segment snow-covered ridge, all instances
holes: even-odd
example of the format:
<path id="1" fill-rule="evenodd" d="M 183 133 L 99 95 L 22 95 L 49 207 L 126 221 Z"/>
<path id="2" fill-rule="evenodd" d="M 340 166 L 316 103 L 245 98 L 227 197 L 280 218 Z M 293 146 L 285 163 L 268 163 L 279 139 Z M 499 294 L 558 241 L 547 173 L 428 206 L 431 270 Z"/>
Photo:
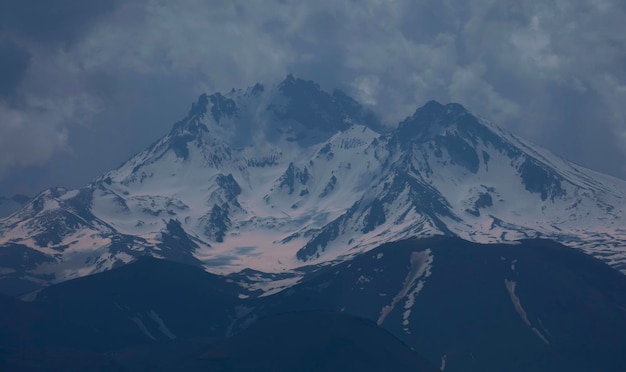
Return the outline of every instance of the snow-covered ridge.
<path id="1" fill-rule="evenodd" d="M 626 182 L 574 165 L 516 137 L 485 120 L 472 115 L 460 105 L 428 102 L 391 132 L 385 132 L 372 114 L 340 91 L 329 95 L 313 83 L 290 77 L 275 87 L 257 86 L 224 94 L 202 95 L 184 119 L 175 124 L 171 132 L 117 168 L 79 190 L 49 189 L 37 196 L 21 210 L 0 221 L 0 249 L 10 249 L 16 257 L 12 262 L 0 262 L 2 276 L 32 283 L 59 281 L 111 268 L 144 254 L 200 265 L 212 272 L 228 274 L 248 268 L 267 273 L 282 273 L 281 281 L 297 282 L 298 267 L 342 261 L 387 242 L 408 238 L 444 234 L 479 242 L 499 242 L 531 237 L 551 238 L 586 251 L 620 269 L 626 269 L 624 209 Z"/>

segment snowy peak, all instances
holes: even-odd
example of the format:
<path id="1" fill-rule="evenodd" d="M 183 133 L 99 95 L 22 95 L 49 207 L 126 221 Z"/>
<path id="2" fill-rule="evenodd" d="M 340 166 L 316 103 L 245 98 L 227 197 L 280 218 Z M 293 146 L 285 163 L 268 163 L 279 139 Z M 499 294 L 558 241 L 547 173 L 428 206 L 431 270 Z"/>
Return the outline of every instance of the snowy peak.
<path id="1" fill-rule="evenodd" d="M 562 183 L 567 182 L 554 167 L 542 157 L 530 150 L 533 146 L 524 143 L 508 133 L 473 115 L 460 104 L 453 103 L 442 105 L 435 101 L 430 101 L 401 123 L 392 141 L 400 144 L 400 151 L 407 153 L 421 152 L 426 158 L 429 154 L 434 157 L 458 166 L 473 174 L 478 174 L 481 168 L 488 170 L 490 161 L 499 157 L 506 157 L 518 174 L 526 190 L 540 195 L 542 200 L 563 196 L 566 192 Z M 430 173 L 432 164 L 428 163 L 425 170 Z"/>
<path id="2" fill-rule="evenodd" d="M 165 142 L 154 146 L 161 157 L 164 148 L 173 151 L 179 159 L 186 160 L 189 155 L 189 146 L 204 147 L 219 146 L 233 150 L 246 147 L 256 147 L 256 144 L 278 144 L 288 142 L 300 147 L 307 147 L 327 141 L 336 132 L 346 130 L 355 124 L 364 125 L 377 130 L 382 127 L 375 115 L 346 94 L 337 90 L 332 94 L 323 91 L 315 82 L 299 79 L 289 75 L 282 83 L 267 88 L 259 83 L 244 90 L 233 90 L 225 94 L 218 93 L 201 95 L 191 109 L 186 117 L 175 125 Z"/>
<path id="3" fill-rule="evenodd" d="M 416 143 L 419 147 L 425 144 L 439 145 L 453 151 L 449 154 L 455 157 L 455 160 L 466 161 L 466 166 L 475 172 L 480 158 L 476 151 L 480 147 L 489 147 L 510 157 L 519 155 L 523 152 L 512 140 L 513 136 L 489 122 L 474 115 L 458 103 L 451 103 L 443 105 L 435 101 L 429 101 L 412 115 L 400 123 L 393 139 L 406 149 L 406 147 Z"/>
<path id="4" fill-rule="evenodd" d="M 286 79 L 278 85 L 278 90 L 287 101 L 284 105 L 277 107 L 275 112 L 280 119 L 296 122 L 307 129 L 316 129 L 326 132 L 342 131 L 348 129 L 352 123 L 358 123 L 377 129 L 380 125 L 374 114 L 366 109 L 353 99 L 341 91 L 335 90 L 332 95 L 321 90 L 320 86 L 312 81 L 307 81 L 288 75 Z"/>
<path id="5" fill-rule="evenodd" d="M 283 190 L 283 189 L 287 191 L 287 194 L 292 195 L 297 188 L 299 189 L 306 186 L 309 179 L 310 175 L 306 166 L 302 169 L 298 168 L 291 162 L 288 167 L 284 174 L 278 179 L 278 183 L 277 188 Z M 308 194 L 308 190 L 305 188 L 299 192 L 300 197 L 301 196 Z"/>
<path id="6" fill-rule="evenodd" d="M 417 109 L 413 115 L 407 118 L 399 124 L 396 134 L 398 139 L 402 143 L 406 143 L 412 141 L 423 141 L 438 136 L 444 135 L 454 127 L 458 130 L 462 130 L 467 124 L 463 119 L 471 119 L 472 115 L 460 104 L 452 103 L 445 105 L 445 106 L 436 101 L 431 100 L 421 107 Z"/>
<path id="7" fill-rule="evenodd" d="M 235 102 L 231 99 L 223 96 L 219 93 L 215 93 L 209 97 L 209 100 L 212 105 L 211 110 L 211 114 L 214 120 L 219 123 L 222 118 L 231 118 L 238 112 L 238 108 Z"/>
<path id="8" fill-rule="evenodd" d="M 171 132 L 119 167 L 79 190 L 49 189 L 8 218 L 0 219 L 0 250 L 10 246 L 19 252 L 36 252 L 45 256 L 36 267 L 38 280 L 57 281 L 111 268 L 145 254 L 194 264 L 216 273 L 231 274 L 248 268 L 261 272 L 286 275 L 276 284 L 259 275 L 256 289 L 272 291 L 297 282 L 301 267 L 344 261 L 383 244 L 409 238 L 445 235 L 483 243 L 508 242 L 537 237 L 549 238 L 582 249 L 619 268 L 626 269 L 624 215 L 626 195 L 626 183 L 574 165 L 516 137 L 456 104 L 427 103 L 391 131 L 378 130 L 378 123 L 363 106 L 339 91 L 329 94 L 314 83 L 290 76 L 275 86 L 256 85 L 246 89 L 200 96 L 183 120 L 175 124 Z M 7 280 L 24 279 L 22 270 L 0 267 L 0 272 L 11 272 Z"/>
<path id="9" fill-rule="evenodd" d="M 188 113 L 186 117 L 180 121 L 174 124 L 172 131 L 171 130 L 170 135 L 175 135 L 180 132 L 185 130 L 197 133 L 197 125 L 200 119 L 204 118 L 208 108 L 209 102 L 209 98 L 205 93 L 199 96 L 197 101 L 193 103 L 191 108 Z M 206 130 L 206 126 L 204 129 Z"/>

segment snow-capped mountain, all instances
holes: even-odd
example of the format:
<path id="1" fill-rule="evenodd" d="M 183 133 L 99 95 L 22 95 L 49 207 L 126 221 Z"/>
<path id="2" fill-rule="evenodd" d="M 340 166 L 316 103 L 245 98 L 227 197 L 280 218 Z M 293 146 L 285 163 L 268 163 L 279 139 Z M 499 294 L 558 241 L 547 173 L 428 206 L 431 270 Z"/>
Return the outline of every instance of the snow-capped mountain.
<path id="1" fill-rule="evenodd" d="M 477 242 L 513 242 L 523 238 L 544 237 L 581 249 L 624 271 L 626 267 L 624 208 L 626 182 L 572 164 L 515 136 L 455 104 L 427 103 L 393 129 L 385 129 L 373 114 L 342 92 L 326 93 L 314 83 L 289 76 L 277 86 L 265 87 L 259 84 L 247 89 L 201 96 L 184 119 L 174 125 L 170 133 L 111 172 L 106 173 L 80 190 L 56 188 L 44 191 L 18 211 L 0 221 L 0 283 L 16 292 L 112 268 L 146 254 L 197 265 L 217 274 L 243 273 L 252 288 L 272 293 L 296 283 L 308 267 L 342 261 L 386 243 L 412 237 L 450 235 Z"/>

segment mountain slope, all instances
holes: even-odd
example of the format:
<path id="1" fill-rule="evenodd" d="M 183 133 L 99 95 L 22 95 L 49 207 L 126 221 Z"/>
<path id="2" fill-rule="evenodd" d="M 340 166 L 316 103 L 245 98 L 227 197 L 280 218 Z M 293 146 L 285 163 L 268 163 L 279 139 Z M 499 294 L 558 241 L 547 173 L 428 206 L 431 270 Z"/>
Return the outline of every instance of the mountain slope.
<path id="1" fill-rule="evenodd" d="M 313 311 L 281 314 L 261 319 L 239 334 L 211 348 L 203 357 L 212 368 L 221 367 L 229 371 L 336 371 L 359 370 L 425 371 L 434 372 L 440 370 L 414 352 L 396 338 L 372 322 L 339 313 Z M 271 339 L 271 344 L 266 342 Z"/>
<path id="2" fill-rule="evenodd" d="M 346 262 L 320 270 L 289 289 L 269 297 L 239 322 L 246 325 L 251 317 L 311 309 L 343 312 L 375 321 L 434 363 L 445 362 L 445 371 L 621 371 L 626 369 L 626 358 L 623 353 L 626 346 L 626 276 L 582 252 L 545 240 L 525 240 L 513 245 L 471 243 L 458 238 L 439 237 L 427 239 L 409 240 L 386 244 Z"/>
<path id="3" fill-rule="evenodd" d="M 549 238 L 584 250 L 619 269 L 626 270 L 624 208 L 626 182 L 576 166 L 518 138 L 454 104 L 427 103 L 394 129 L 385 131 L 373 115 L 342 92 L 325 93 L 315 83 L 290 77 L 276 86 L 266 88 L 259 84 L 247 89 L 201 96 L 184 119 L 175 124 L 171 132 L 117 168 L 77 191 L 57 188 L 44 191 L 19 211 L 0 221 L 0 252 L 11 252 L 11 260 L 0 261 L 0 289 L 7 294 L 18 283 L 23 290 L 110 269 L 146 255 L 192 264 L 221 275 L 248 269 L 280 276 L 280 281 L 259 273 L 251 288 L 272 292 L 296 283 L 308 267 L 346 260 L 386 242 L 438 235 L 457 236 L 474 242 L 508 242 L 526 238 Z"/>
<path id="4" fill-rule="evenodd" d="M 388 364 L 375 370 L 405 370 L 406 363 L 426 367 L 423 359 L 408 351 L 407 346 L 417 351 L 428 362 L 449 372 L 498 371 L 593 371 L 620 372 L 626 370 L 626 276 L 578 250 L 545 240 L 524 240 L 512 245 L 471 243 L 458 238 L 440 237 L 388 243 L 346 262 L 307 273 L 298 284 L 273 295 L 241 294 L 240 277 L 211 275 L 195 267 L 164 260 L 144 259 L 109 271 L 51 286 L 30 297 L 28 303 L 0 295 L 0 366 L 16 371 L 15 365 L 71 366 L 92 364 L 111 366 L 109 370 L 197 369 L 256 370 L 324 370 L 366 362 L 373 365 Z M 12 368 L 1 365 L 8 360 Z"/>

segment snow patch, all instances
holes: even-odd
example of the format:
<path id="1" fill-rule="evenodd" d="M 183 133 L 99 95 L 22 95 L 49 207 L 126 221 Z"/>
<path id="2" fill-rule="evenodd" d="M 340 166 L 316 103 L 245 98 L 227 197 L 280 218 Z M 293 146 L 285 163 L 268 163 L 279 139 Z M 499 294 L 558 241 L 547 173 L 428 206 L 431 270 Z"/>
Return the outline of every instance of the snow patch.
<path id="1" fill-rule="evenodd" d="M 259 296 L 264 297 L 272 295 L 282 291 L 295 285 L 302 280 L 302 276 L 295 276 L 287 278 L 274 280 L 268 279 L 260 279 L 254 276 L 248 279 L 255 282 L 243 286 L 253 291 L 261 289 L 264 293 Z"/>
<path id="2" fill-rule="evenodd" d="M 19 298 L 21 301 L 30 302 L 37 300 L 39 293 L 44 289 L 42 288 L 28 293 L 21 296 Z"/>
<path id="3" fill-rule="evenodd" d="M 137 314 L 137 317 L 132 317 L 131 320 L 137 325 L 141 332 L 149 338 L 156 341 L 156 338 L 152 335 L 143 322 L 140 318 L 142 314 Z"/>
<path id="4" fill-rule="evenodd" d="M 520 316 L 523 321 L 546 345 L 549 345 L 550 343 L 544 335 L 535 327 L 531 323 L 528 318 L 525 310 L 522 306 L 519 298 L 516 294 L 515 291 L 517 283 L 514 281 L 510 281 L 505 278 L 505 284 L 506 288 L 509 293 L 511 300 L 516 311 Z"/>
<path id="5" fill-rule="evenodd" d="M 405 278 L 401 289 L 393 298 L 391 303 L 382 308 L 377 323 L 380 326 L 394 309 L 396 305 L 401 299 L 406 297 L 405 310 L 403 313 L 403 325 L 406 331 L 408 331 L 409 319 L 411 309 L 414 304 L 415 299 L 423 287 L 427 277 L 431 275 L 431 269 L 434 258 L 431 249 L 427 249 L 419 252 L 412 252 L 410 258 L 410 266 L 408 274 Z"/>
<path id="6" fill-rule="evenodd" d="M 153 321 L 155 321 L 159 328 L 160 332 L 164 334 L 167 337 L 172 340 L 176 338 L 176 336 L 172 333 L 159 316 L 154 310 L 151 310 L 147 312 L 147 314 Z"/>

